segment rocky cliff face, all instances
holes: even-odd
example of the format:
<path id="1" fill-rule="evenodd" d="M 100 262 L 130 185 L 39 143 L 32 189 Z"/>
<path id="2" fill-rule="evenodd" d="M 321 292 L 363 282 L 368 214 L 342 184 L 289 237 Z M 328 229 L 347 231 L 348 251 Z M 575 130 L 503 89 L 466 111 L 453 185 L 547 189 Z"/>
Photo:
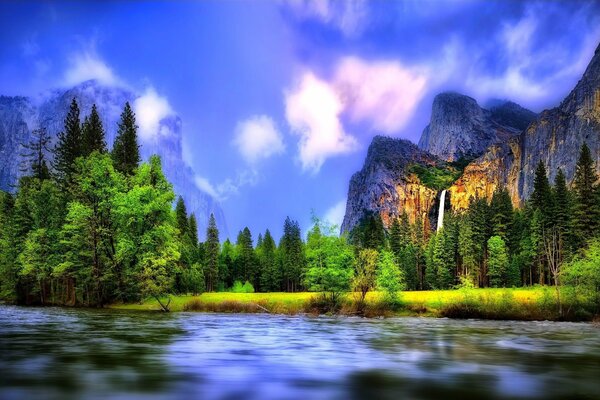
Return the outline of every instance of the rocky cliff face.
<path id="1" fill-rule="evenodd" d="M 581 146 L 586 142 L 595 160 L 597 170 L 600 174 L 600 45 L 596 51 L 582 78 L 576 86 L 558 107 L 544 111 L 518 136 L 507 142 L 490 147 L 485 154 L 466 167 L 463 175 L 450 190 L 453 194 L 452 199 L 452 207 L 461 208 L 467 207 L 469 198 L 484 194 L 489 197 L 497 185 L 506 185 L 510 193 L 515 206 L 522 206 L 533 191 L 533 183 L 536 167 L 540 160 L 545 164 L 551 181 L 553 181 L 559 169 L 563 170 L 568 182 L 572 182 Z"/>
<path id="2" fill-rule="evenodd" d="M 133 104 L 138 95 L 122 88 L 104 86 L 95 81 L 88 81 L 67 90 L 56 90 L 45 93 L 38 98 L 0 96 L 0 190 L 12 191 L 21 173 L 20 169 L 22 148 L 21 144 L 27 142 L 31 131 L 40 127 L 45 127 L 55 141 L 58 133 L 63 129 L 64 119 L 73 98 L 78 101 L 82 118 L 90 112 L 93 104 L 97 105 L 106 133 L 107 145 L 111 146 L 116 135 L 118 121 L 124 105 L 128 101 Z M 155 134 L 150 137 L 140 137 L 142 159 L 148 159 L 151 154 L 160 154 L 165 174 L 173 185 L 176 193 L 184 197 L 189 212 L 194 212 L 198 220 L 200 233 L 204 234 L 210 213 L 214 213 L 220 230 L 224 234 L 228 233 L 224 215 L 217 201 L 197 187 L 194 182 L 194 171 L 183 161 L 181 121 L 177 115 L 170 115 L 160 121 Z"/>
<path id="3" fill-rule="evenodd" d="M 377 212 L 381 217 L 385 227 L 389 227 L 392 221 L 404 212 L 408 215 L 413 224 L 417 218 L 422 218 L 427 222 L 427 217 L 432 206 L 436 202 L 437 192 L 423 185 L 415 174 L 410 172 L 410 165 L 417 164 L 427 166 L 433 166 L 443 162 L 436 157 L 419 149 L 416 145 L 406 140 L 377 136 L 372 141 L 362 170 L 354 174 L 350 182 L 345 217 L 341 228 L 342 232 L 350 231 L 364 217 L 367 212 Z"/>
<path id="4" fill-rule="evenodd" d="M 417 160 L 424 165 L 434 165 L 466 155 L 482 154 L 466 166 L 461 177 L 448 189 L 451 207 L 457 210 L 465 209 L 473 198 L 490 198 L 497 187 L 506 186 L 515 207 L 521 207 L 532 193 L 535 168 L 540 160 L 546 165 L 550 180 L 554 180 L 559 169 L 563 170 L 569 183 L 573 179 L 581 145 L 587 143 L 600 174 L 600 45 L 581 79 L 559 106 L 536 115 L 511 102 L 496 102 L 488 110 L 482 109 L 472 98 L 454 93 L 443 93 L 434 100 L 430 125 L 424 131 L 417 149 L 411 144 L 405 141 L 377 137 L 373 141 L 363 169 L 352 177 L 342 231 L 350 231 L 367 211 L 379 212 L 387 228 L 394 217 L 406 211 L 412 220 L 424 215 L 434 215 L 439 193 L 423 186 L 405 166 Z"/>
<path id="5" fill-rule="evenodd" d="M 473 98 L 457 93 L 448 92 L 437 95 L 433 102 L 430 124 L 424 129 L 418 147 L 448 161 L 453 161 L 463 158 L 473 158 L 481 155 L 493 144 L 505 141 L 519 133 L 536 115 L 514 103 L 505 101 L 496 103 L 490 110 L 481 108 Z"/>

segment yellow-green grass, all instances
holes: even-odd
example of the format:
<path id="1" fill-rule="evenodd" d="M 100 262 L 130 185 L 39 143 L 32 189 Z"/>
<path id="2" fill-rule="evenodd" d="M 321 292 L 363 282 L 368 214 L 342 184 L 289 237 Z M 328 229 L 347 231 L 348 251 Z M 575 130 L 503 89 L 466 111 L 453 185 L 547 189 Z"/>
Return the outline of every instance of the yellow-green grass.
<path id="1" fill-rule="evenodd" d="M 548 312 L 544 305 L 549 301 L 554 304 L 554 289 L 536 287 L 535 288 L 448 290 L 426 291 L 409 291 L 398 293 L 402 306 L 395 310 L 381 306 L 383 298 L 382 292 L 369 292 L 366 299 L 367 315 L 403 315 L 474 317 L 487 318 L 546 319 Z M 217 293 L 204 293 L 198 296 L 186 295 L 171 296 L 170 311 L 260 312 L 267 310 L 272 313 L 289 314 L 308 312 L 308 301 L 319 294 L 306 292 L 292 293 L 240 293 L 221 292 Z M 160 310 L 160 306 L 155 299 L 151 298 L 139 303 L 113 305 L 112 308 L 135 310 Z M 351 293 L 346 296 L 346 307 L 342 307 L 342 313 L 351 314 L 356 311 L 354 300 L 358 299 L 358 293 Z"/>

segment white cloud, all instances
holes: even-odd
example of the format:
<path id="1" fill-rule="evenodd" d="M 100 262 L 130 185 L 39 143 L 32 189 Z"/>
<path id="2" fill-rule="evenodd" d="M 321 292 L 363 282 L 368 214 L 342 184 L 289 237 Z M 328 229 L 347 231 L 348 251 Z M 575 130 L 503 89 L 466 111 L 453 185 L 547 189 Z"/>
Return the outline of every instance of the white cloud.
<path id="1" fill-rule="evenodd" d="M 396 61 L 384 61 L 366 62 L 355 57 L 348 57 L 341 60 L 337 68 L 334 83 L 343 100 L 349 116 L 355 121 L 368 121 L 374 129 L 390 134 L 396 132 L 405 126 L 414 113 L 416 105 L 419 103 L 426 91 L 428 79 L 426 72 L 408 68 Z"/>
<path id="2" fill-rule="evenodd" d="M 299 145 L 299 156 L 303 169 L 317 172 L 328 157 L 351 152 L 357 148 L 357 142 L 355 138 L 345 132 L 339 117 L 344 108 L 339 96 L 328 83 L 315 77 L 311 72 L 304 74 L 299 83 L 294 89 L 285 93 L 286 117 L 293 133 L 300 136 Z"/>
<path id="3" fill-rule="evenodd" d="M 252 169 L 238 172 L 235 178 L 228 178 L 216 185 L 211 183 L 207 178 L 197 175 L 195 177 L 195 185 L 201 190 L 207 193 L 217 200 L 220 201 L 224 201 L 234 195 L 238 194 L 240 189 L 244 186 L 254 186 L 259 180 L 259 176 L 256 170 Z"/>
<path id="4" fill-rule="evenodd" d="M 88 80 L 94 79 L 106 85 L 120 85 L 121 83 L 112 70 L 104 61 L 100 59 L 93 49 L 88 49 L 80 53 L 74 54 L 69 58 L 69 66 L 64 75 L 62 82 L 63 86 L 73 86 Z"/>
<path id="5" fill-rule="evenodd" d="M 341 118 L 346 115 L 353 123 L 366 122 L 373 129 L 389 134 L 397 132 L 404 127 L 413 115 L 417 105 L 425 94 L 429 78 L 426 71 L 409 68 L 396 61 L 380 61 L 368 62 L 355 57 L 347 57 L 340 60 L 334 70 L 333 78 L 329 81 L 320 79 L 311 72 L 304 73 L 296 86 L 285 93 L 286 117 L 293 133 L 300 135 L 299 148 L 299 158 L 304 170 L 318 171 L 328 157 L 349 153 L 357 149 L 358 145 L 356 139 L 345 131 Z"/>
<path id="6" fill-rule="evenodd" d="M 347 0 L 343 1 L 329 0 L 287 0 L 282 3 L 293 11 L 298 18 L 316 20 L 324 24 L 328 24 L 339 30 L 345 35 L 350 37 L 359 35 L 366 28 L 369 18 L 369 9 L 367 0 Z"/>
<path id="7" fill-rule="evenodd" d="M 343 221 L 345 215 L 346 207 L 346 199 L 343 199 L 327 210 L 323 218 L 324 221 L 330 224 L 335 226 L 340 227 Z"/>
<path id="8" fill-rule="evenodd" d="M 148 87 L 143 95 L 135 99 L 134 104 L 134 110 L 136 114 L 136 121 L 139 126 L 139 131 L 140 137 L 144 140 L 148 140 L 160 134 L 164 135 L 169 134 L 167 126 L 160 127 L 160 121 L 166 117 L 174 114 L 174 112 L 167 99 L 167 98 L 159 96 L 153 87 Z"/>
<path id="9" fill-rule="evenodd" d="M 246 161 L 251 164 L 255 164 L 259 160 L 268 158 L 274 155 L 283 153 L 285 149 L 281 135 L 277 129 L 273 120 L 269 117 L 265 115 L 255 115 L 244 121 L 238 123 L 233 143 Z"/>

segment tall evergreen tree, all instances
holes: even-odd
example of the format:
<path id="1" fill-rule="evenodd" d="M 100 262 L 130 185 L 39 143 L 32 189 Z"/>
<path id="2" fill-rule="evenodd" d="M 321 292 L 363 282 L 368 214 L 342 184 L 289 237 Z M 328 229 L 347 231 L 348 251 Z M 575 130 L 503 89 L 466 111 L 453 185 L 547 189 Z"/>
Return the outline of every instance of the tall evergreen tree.
<path id="1" fill-rule="evenodd" d="M 585 242 L 598 234 L 600 227 L 600 204 L 597 192 L 596 182 L 598 178 L 595 169 L 594 162 L 592 158 L 590 150 L 587 144 L 583 144 L 577 164 L 573 183 L 573 187 L 575 195 L 575 213 L 574 218 L 577 241 L 580 248 L 585 244 Z"/>
<path id="2" fill-rule="evenodd" d="M 26 164 L 22 170 L 22 171 L 27 172 L 31 171 L 32 176 L 36 178 L 40 181 L 45 180 L 50 178 L 50 172 L 47 164 L 48 154 L 50 150 L 49 146 L 51 139 L 45 128 L 39 128 L 31 132 L 32 139 L 29 143 L 24 143 L 23 146 L 26 150 L 22 155 Z"/>
<path id="3" fill-rule="evenodd" d="M 551 189 L 547 175 L 546 169 L 544 163 L 540 160 L 535 171 L 534 184 L 533 183 L 534 189 L 530 199 L 533 209 L 539 209 L 541 213 L 543 226 L 546 226 L 550 224 L 552 219 L 552 212 L 554 207 L 553 202 Z"/>
<path id="4" fill-rule="evenodd" d="M 301 284 L 306 262 L 304 255 L 304 245 L 301 236 L 301 231 L 298 222 L 294 221 L 287 217 L 284 223 L 284 232 L 279 245 L 280 253 L 280 257 L 286 290 L 290 292 L 301 290 Z"/>
<path id="5" fill-rule="evenodd" d="M 128 101 L 123 110 L 118 126 L 117 135 L 113 144 L 112 155 L 115 167 L 119 171 L 127 175 L 131 175 L 138 166 L 141 160 L 137 135 L 137 131 L 138 127 L 135 120 L 135 115 Z"/>
<path id="6" fill-rule="evenodd" d="M 188 221 L 189 235 L 192 243 L 196 246 L 197 246 L 199 242 L 198 233 L 198 228 L 197 221 L 196 217 L 194 213 L 191 213 L 191 214 Z"/>
<path id="7" fill-rule="evenodd" d="M 64 130 L 58 134 L 58 141 L 55 149 L 54 168 L 59 179 L 63 184 L 70 185 L 75 169 L 75 159 L 83 155 L 82 137 L 82 133 L 80 121 L 80 110 L 74 97 L 64 122 Z"/>
<path id="8" fill-rule="evenodd" d="M 513 208 L 509 193 L 504 187 L 495 191 L 492 197 L 490 206 L 491 210 L 493 229 L 492 227 L 493 234 L 501 237 L 506 242 L 510 229 L 510 225 L 512 221 L 512 216 Z"/>
<path id="9" fill-rule="evenodd" d="M 280 276 L 276 258 L 276 244 L 269 230 L 267 229 L 261 243 L 260 249 L 261 249 L 259 258 L 260 266 L 260 291 L 267 292 L 279 291 L 281 277 Z"/>
<path id="10" fill-rule="evenodd" d="M 221 250 L 219 260 L 219 270 L 218 277 L 219 285 L 222 285 L 223 288 L 228 288 L 232 287 L 233 283 L 233 278 L 235 255 L 235 249 L 233 245 L 228 238 L 223 244 Z"/>
<path id="11" fill-rule="evenodd" d="M 90 115 L 85 118 L 82 129 L 82 138 L 83 140 L 82 153 L 85 157 L 95 151 L 102 153 L 106 153 L 107 151 L 104 128 L 95 104 L 92 107 Z"/>
<path id="12" fill-rule="evenodd" d="M 206 234 L 206 241 L 204 245 L 205 255 L 205 268 L 206 290 L 209 292 L 216 290 L 218 277 L 219 259 L 220 244 L 219 239 L 219 233 L 214 216 L 211 212 Z"/>
<path id="13" fill-rule="evenodd" d="M 183 198 L 179 196 L 177 201 L 175 210 L 177 226 L 179 230 L 181 238 L 188 234 L 189 230 L 189 224 L 186 207 Z"/>

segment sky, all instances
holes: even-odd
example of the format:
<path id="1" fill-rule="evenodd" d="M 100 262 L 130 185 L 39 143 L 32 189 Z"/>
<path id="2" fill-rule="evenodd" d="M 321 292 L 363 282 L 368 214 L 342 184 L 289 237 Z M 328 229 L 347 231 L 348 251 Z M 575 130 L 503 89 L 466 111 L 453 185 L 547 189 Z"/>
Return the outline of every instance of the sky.
<path id="1" fill-rule="evenodd" d="M 429 120 L 433 96 L 448 89 L 469 95 L 484 105 L 492 99 L 509 99 L 537 112 L 557 105 L 579 80 L 600 41 L 600 1 L 397 1 L 228 0 L 163 2 L 103 1 L 72 2 L 46 1 L 0 2 L 0 95 L 35 95 L 52 88 L 67 88 L 92 78 L 108 85 L 126 87 L 145 95 L 147 109 L 138 111 L 139 120 L 153 120 L 152 116 L 178 114 L 183 122 L 184 157 L 196 172 L 196 184 L 220 200 L 231 236 L 247 225 L 256 237 L 267 228 L 279 238 L 286 215 L 297 220 L 306 231 L 312 214 L 341 225 L 350 177 L 361 168 L 372 136 L 380 134 L 417 141 Z"/>

